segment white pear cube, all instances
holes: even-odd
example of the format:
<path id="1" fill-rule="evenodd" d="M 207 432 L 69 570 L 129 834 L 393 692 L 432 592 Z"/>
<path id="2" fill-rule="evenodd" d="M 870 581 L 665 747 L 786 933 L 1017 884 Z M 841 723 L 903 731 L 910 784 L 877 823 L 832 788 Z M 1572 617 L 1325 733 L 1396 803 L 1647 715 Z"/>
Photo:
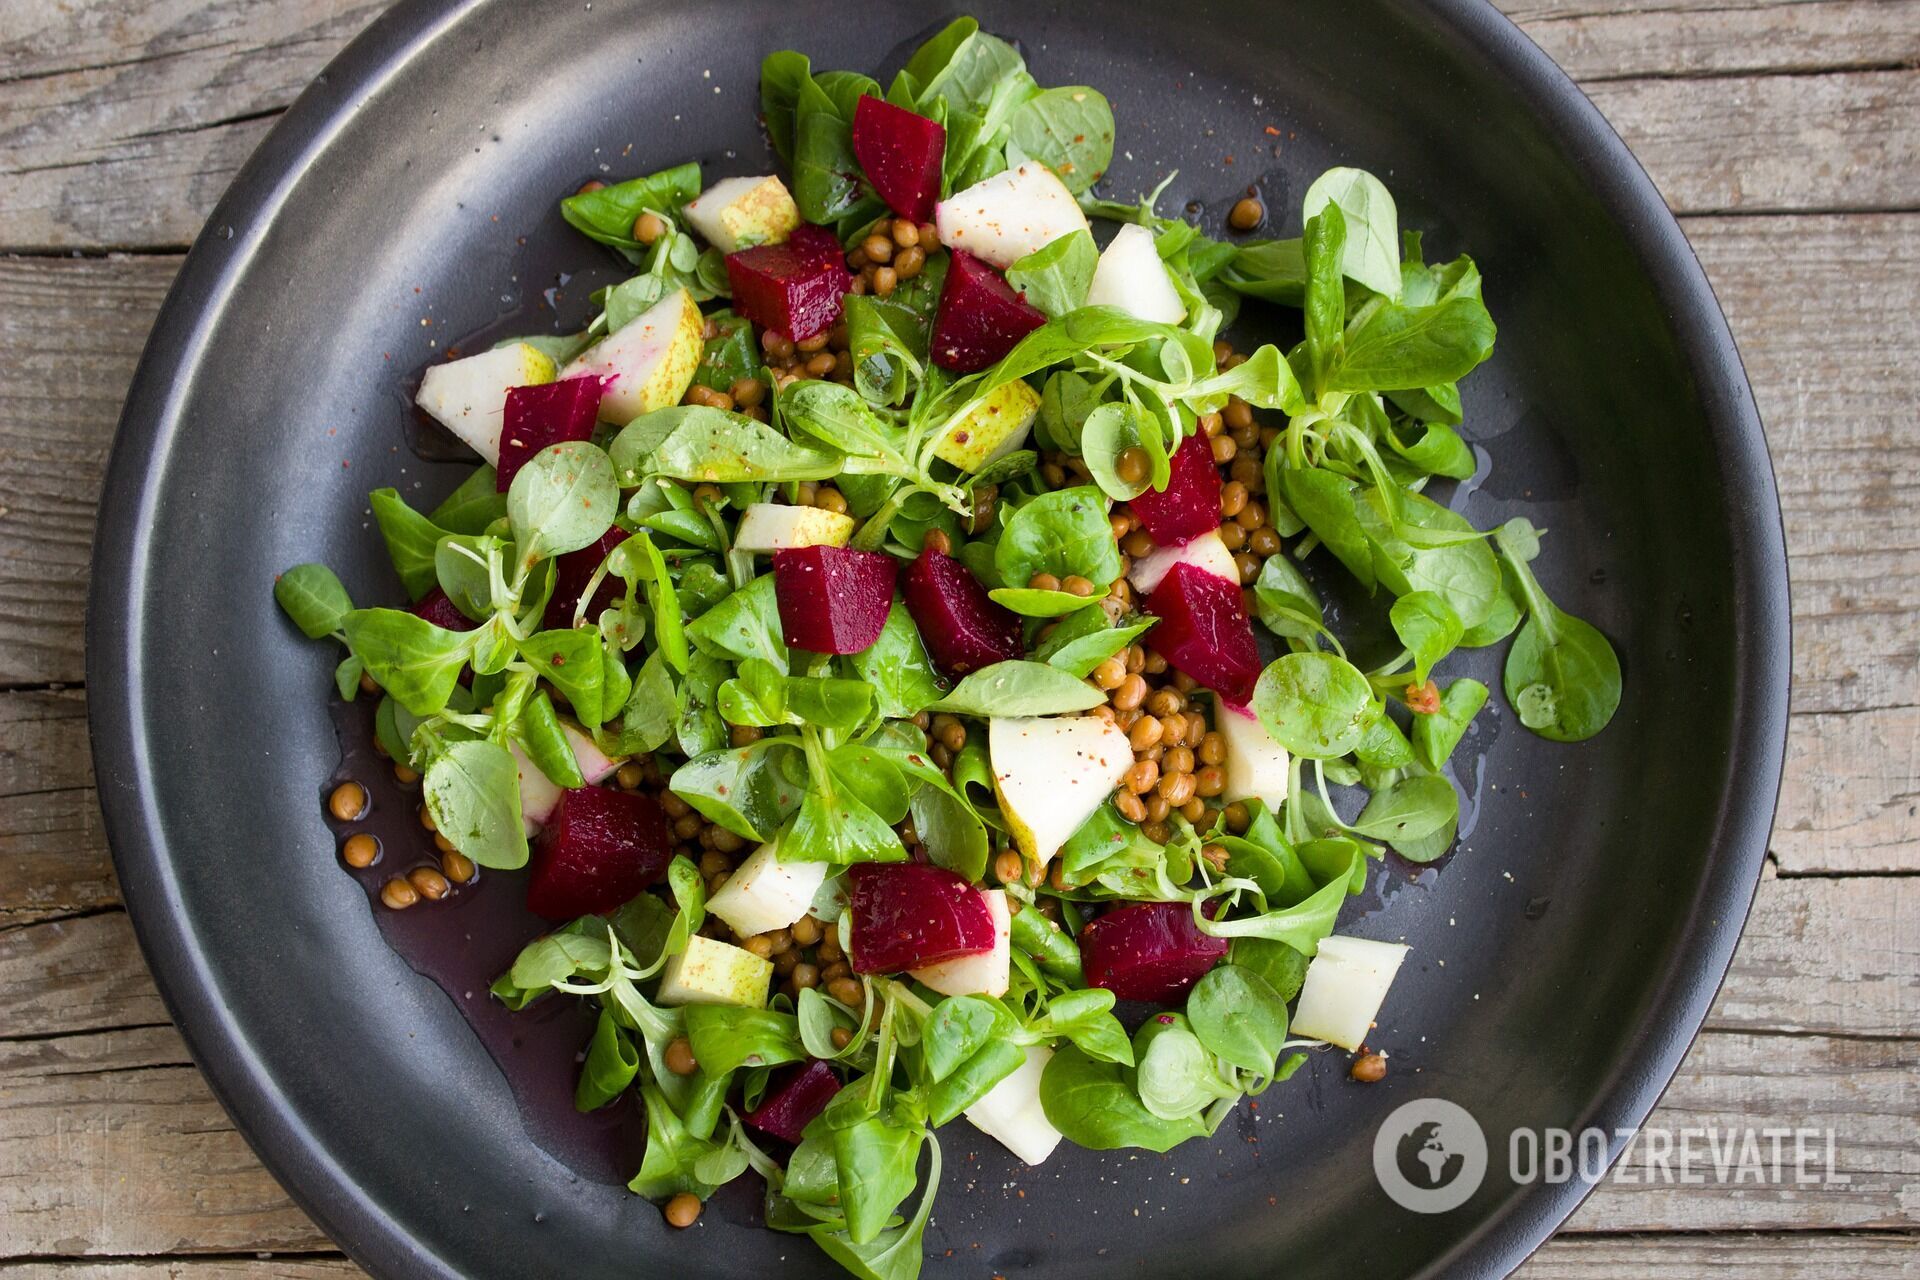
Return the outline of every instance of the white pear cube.
<path id="1" fill-rule="evenodd" d="M 1240 581 L 1232 553 L 1225 544 L 1216 530 L 1175 547 L 1160 547 L 1134 561 L 1128 573 L 1129 582 L 1137 593 L 1149 593 L 1179 564 L 1188 564 L 1230 582 L 1238 588 Z"/>
<path id="2" fill-rule="evenodd" d="M 690 386 L 704 349 L 704 320 L 690 293 L 683 288 L 668 296 L 575 359 L 564 372 L 565 377 L 596 375 L 605 381 L 599 412 L 601 420 L 623 426 L 644 413 L 678 404 Z"/>
<path id="3" fill-rule="evenodd" d="M 1028 161 L 984 180 L 937 204 L 934 218 L 940 242 L 950 248 L 963 250 L 1003 269 L 1061 236 L 1088 228 L 1088 223 L 1073 194 L 1048 167 L 1036 161 Z"/>
<path id="4" fill-rule="evenodd" d="M 1016 379 L 992 390 L 981 403 L 947 431 L 934 450 L 936 456 L 965 472 L 975 472 L 1024 445 L 1041 406 L 1041 396 L 1024 380 Z"/>
<path id="5" fill-rule="evenodd" d="M 1043 866 L 1109 796 L 1135 760 L 1127 735 L 1109 720 L 1093 716 L 1065 717 L 995 717 L 989 721 L 989 750 L 996 792 L 1009 827 L 1023 855 Z"/>
<path id="6" fill-rule="evenodd" d="M 1215 694 L 1215 726 L 1225 741 L 1227 756 L 1224 769 L 1225 785 L 1221 798 L 1228 803 L 1238 800 L 1258 799 L 1276 813 L 1289 793 L 1290 758 L 1286 749 L 1273 740 L 1256 716 L 1246 709 L 1236 706 Z"/>
<path id="7" fill-rule="evenodd" d="M 1024 1064 L 993 1086 L 981 1099 L 963 1113 L 971 1124 L 999 1142 L 1028 1165 L 1042 1164 L 1058 1145 L 1063 1136 L 1048 1119 L 1040 1100 L 1040 1080 L 1054 1052 L 1050 1049 L 1038 1045 L 1026 1047 Z"/>
<path id="8" fill-rule="evenodd" d="M 774 176 L 723 178 L 681 209 L 686 220 L 704 239 L 725 254 L 756 246 L 783 243 L 801 221 L 795 200 L 780 179 Z"/>
<path id="9" fill-rule="evenodd" d="M 736 529 L 734 544 L 736 550 L 761 553 L 819 545 L 845 547 L 856 524 L 851 516 L 819 508 L 775 503 L 754 503 L 746 508 Z"/>
<path id="10" fill-rule="evenodd" d="M 775 842 L 760 845 L 729 877 L 724 885 L 708 899 L 707 910 L 727 923 L 741 936 L 750 936 L 788 927 L 806 915 L 832 867 L 826 862 L 779 861 Z"/>
<path id="11" fill-rule="evenodd" d="M 1141 225 L 1124 224 L 1098 259 L 1085 304 L 1115 307 L 1149 322 L 1177 324 L 1186 318 L 1186 309 L 1156 248 L 1153 233 Z"/>
<path id="12" fill-rule="evenodd" d="M 937 964 L 910 971 L 913 977 L 928 987 L 945 995 L 983 995 L 997 998 L 1005 994 L 1010 984 L 1010 937 L 1011 915 L 1004 889 L 983 890 L 994 925 L 994 946 L 989 952 L 963 956 Z"/>
<path id="13" fill-rule="evenodd" d="M 656 1000 L 662 1006 L 713 1004 L 758 1008 L 766 1006 L 774 965 L 744 949 L 699 935 L 690 936 L 686 950 L 670 958 L 662 973 Z"/>
<path id="14" fill-rule="evenodd" d="M 518 742 L 509 745 L 518 769 L 524 826 L 529 834 L 536 832 L 549 820 L 564 791 L 529 760 Z M 615 771 L 623 761 L 607 757 L 585 732 L 571 724 L 563 722 L 561 727 L 587 785 L 599 784 Z"/>
<path id="15" fill-rule="evenodd" d="M 1365 1042 L 1399 967 L 1410 949 L 1406 945 L 1373 941 L 1334 934 L 1319 941 L 1317 957 L 1309 964 L 1291 1025 L 1291 1034 L 1320 1040 L 1355 1051 Z"/>
<path id="16" fill-rule="evenodd" d="M 505 399 L 512 387 L 549 383 L 555 379 L 554 360 L 526 343 L 518 343 L 427 368 L 415 403 L 483 457 L 491 465 L 497 465 Z"/>

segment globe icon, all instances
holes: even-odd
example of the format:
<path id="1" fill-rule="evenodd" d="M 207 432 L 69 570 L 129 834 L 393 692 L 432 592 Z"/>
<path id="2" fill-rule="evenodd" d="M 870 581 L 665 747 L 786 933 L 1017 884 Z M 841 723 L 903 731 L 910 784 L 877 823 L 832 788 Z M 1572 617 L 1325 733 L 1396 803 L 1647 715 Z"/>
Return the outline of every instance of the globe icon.
<path id="1" fill-rule="evenodd" d="M 1450 1149 L 1442 1135 L 1440 1123 L 1427 1121 L 1416 1125 L 1399 1139 L 1396 1150 L 1396 1163 L 1401 1174 L 1412 1187 L 1428 1190 L 1438 1190 L 1449 1186 L 1460 1174 L 1466 1162 L 1464 1153 Z"/>

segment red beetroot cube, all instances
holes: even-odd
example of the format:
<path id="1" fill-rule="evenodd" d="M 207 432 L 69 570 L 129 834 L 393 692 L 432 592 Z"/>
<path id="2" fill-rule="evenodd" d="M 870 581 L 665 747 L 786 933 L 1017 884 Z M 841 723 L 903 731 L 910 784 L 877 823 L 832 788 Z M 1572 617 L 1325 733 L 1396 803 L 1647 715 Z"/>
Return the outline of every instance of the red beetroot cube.
<path id="1" fill-rule="evenodd" d="M 595 428 L 603 386 L 599 376 L 583 376 L 546 384 L 511 388 L 505 401 L 497 476 L 497 492 L 508 492 L 513 476 L 532 456 L 557 443 L 590 440 Z"/>
<path id="2" fill-rule="evenodd" d="M 596 787 L 568 789 L 538 838 L 531 861 L 527 898 L 529 910 L 548 919 L 563 920 L 612 911 L 660 879 L 673 857 L 671 833 L 662 810 L 650 796 Z"/>
<path id="3" fill-rule="evenodd" d="M 1025 301 L 992 266 L 962 251 L 954 249 L 938 306 L 929 346 L 934 363 L 958 373 L 970 373 L 987 367 L 1005 356 L 1023 336 L 1047 322 L 1045 315 Z"/>
<path id="4" fill-rule="evenodd" d="M 596 543 L 556 558 L 554 587 L 543 615 L 542 626 L 549 630 L 572 628 L 578 602 L 595 573 L 610 553 L 631 535 L 623 528 L 611 527 Z M 602 610 L 613 606 L 625 591 L 625 583 L 609 573 L 603 577 L 586 612 L 586 622 L 595 625 Z"/>
<path id="5" fill-rule="evenodd" d="M 828 229 L 802 224 L 783 244 L 758 246 L 728 255 L 726 262 L 735 310 L 756 324 L 798 343 L 831 329 L 841 318 L 842 300 L 852 281 L 837 237 Z"/>
<path id="6" fill-rule="evenodd" d="M 1088 923 L 1078 938 L 1088 985 L 1112 990 L 1117 998 L 1165 1003 L 1177 1001 L 1229 951 L 1229 940 L 1204 934 L 1196 925 L 1188 902 L 1134 904 L 1109 912 Z"/>
<path id="7" fill-rule="evenodd" d="M 849 949 L 851 969 L 861 973 L 897 973 L 992 950 L 996 930 L 987 897 L 956 872 L 927 864 L 906 863 L 859 863 L 849 868 L 849 904 L 853 934 Z"/>
<path id="8" fill-rule="evenodd" d="M 786 644 L 818 653 L 849 654 L 865 651 L 878 639 L 891 607 L 897 566 L 890 556 L 829 546 L 813 546 L 775 551 L 773 559 L 776 597 Z"/>
<path id="9" fill-rule="evenodd" d="M 427 594 L 408 608 L 410 612 L 436 626 L 449 631 L 469 631 L 475 629 L 479 624 L 465 615 L 442 588 L 435 586 Z"/>
<path id="10" fill-rule="evenodd" d="M 1183 563 L 1176 566 L 1147 597 L 1147 609 L 1160 619 L 1150 638 L 1151 645 L 1174 667 L 1238 705 L 1249 703 L 1260 672 L 1258 649 L 1240 587 L 1194 565 Z"/>
<path id="11" fill-rule="evenodd" d="M 1022 655 L 1022 627 L 1018 616 L 992 600 L 985 586 L 957 559 L 927 547 L 907 570 L 902 593 L 908 609 L 934 661 L 949 675 L 959 676 L 1001 661 L 1016 659 Z"/>
<path id="12" fill-rule="evenodd" d="M 843 1086 L 828 1062 L 815 1059 L 789 1070 L 774 1084 L 770 1085 L 759 1106 L 743 1116 L 746 1124 L 791 1143 L 799 1143 L 808 1124 L 821 1113 Z"/>
<path id="13" fill-rule="evenodd" d="M 862 96 L 857 103 L 852 129 L 852 148 L 864 172 L 877 193 L 895 213 L 923 224 L 932 221 L 942 178 L 946 132 L 940 123 L 872 96 Z"/>
<path id="14" fill-rule="evenodd" d="M 1197 430 L 1180 444 L 1170 460 L 1171 477 L 1165 490 L 1148 490 L 1131 501 L 1130 509 L 1156 544 L 1169 547 L 1182 545 L 1219 527 L 1222 480 L 1206 435 Z"/>

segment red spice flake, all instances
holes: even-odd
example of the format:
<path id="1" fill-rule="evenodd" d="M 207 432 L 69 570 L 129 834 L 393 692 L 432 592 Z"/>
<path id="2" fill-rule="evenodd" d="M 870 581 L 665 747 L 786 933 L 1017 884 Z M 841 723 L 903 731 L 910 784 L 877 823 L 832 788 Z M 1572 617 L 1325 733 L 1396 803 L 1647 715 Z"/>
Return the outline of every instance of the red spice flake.
<path id="1" fill-rule="evenodd" d="M 1269 125 L 1264 128 L 1264 132 L 1269 136 L 1279 136 L 1280 132 L 1276 127 Z"/>
<path id="2" fill-rule="evenodd" d="M 1228 165 L 1233 165 L 1235 162 L 1235 157 L 1230 154 L 1224 157 L 1224 163 Z"/>

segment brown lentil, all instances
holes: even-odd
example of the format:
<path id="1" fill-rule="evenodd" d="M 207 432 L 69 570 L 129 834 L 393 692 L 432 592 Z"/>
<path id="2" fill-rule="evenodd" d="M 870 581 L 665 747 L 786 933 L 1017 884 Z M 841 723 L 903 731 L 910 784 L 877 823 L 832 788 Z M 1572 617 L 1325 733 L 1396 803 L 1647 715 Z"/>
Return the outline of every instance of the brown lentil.
<path id="1" fill-rule="evenodd" d="M 1236 518 L 1245 507 L 1249 499 L 1248 485 L 1235 479 L 1227 483 L 1222 487 L 1220 510 L 1223 518 Z"/>
<path id="2" fill-rule="evenodd" d="M 1228 430 L 1238 431 L 1253 424 L 1251 404 L 1237 396 L 1231 396 L 1222 412 L 1223 421 Z"/>
<path id="3" fill-rule="evenodd" d="M 898 278 L 895 268 L 888 266 L 874 268 L 871 275 L 872 290 L 875 295 L 882 298 L 888 297 L 897 288 Z"/>
<path id="4" fill-rule="evenodd" d="M 834 1000 L 857 1010 L 863 1004 L 864 990 L 861 983 L 850 976 L 843 976 L 833 979 L 828 985 L 828 993 Z"/>
<path id="5" fill-rule="evenodd" d="M 645 772 L 643 767 L 635 762 L 630 761 L 621 765 L 616 771 L 615 778 L 618 786 L 627 791 L 637 790 L 645 780 Z M 684 806 L 685 802 L 677 802 Z M 663 809 L 665 805 L 663 797 Z"/>
<path id="6" fill-rule="evenodd" d="M 1113 802 L 1117 811 L 1127 820 L 1137 824 L 1143 821 L 1146 815 L 1145 807 L 1139 796 L 1129 791 L 1117 795 Z"/>
<path id="7" fill-rule="evenodd" d="M 1024 874 L 1023 860 L 1017 852 L 1009 849 L 1000 851 L 994 858 L 993 869 L 996 880 L 1003 884 L 1012 884 L 1018 882 Z"/>
<path id="8" fill-rule="evenodd" d="M 673 1074 L 681 1076 L 692 1076 L 699 1068 L 688 1038 L 684 1036 L 677 1036 L 670 1041 L 663 1056 L 666 1066 Z"/>
<path id="9" fill-rule="evenodd" d="M 899 280 L 908 280 L 917 277 L 925 267 L 926 259 L 926 251 L 917 246 L 910 246 L 902 249 L 897 253 L 892 264 L 892 269 Z"/>
<path id="10" fill-rule="evenodd" d="M 441 871 L 451 883 L 464 884 L 471 882 L 477 874 L 477 868 L 473 861 L 465 855 L 456 850 L 441 855 Z"/>
<path id="11" fill-rule="evenodd" d="M 358 833 L 347 838 L 341 847 L 341 858 L 348 866 L 361 869 L 371 866 L 378 860 L 381 850 L 379 842 L 376 837 L 365 833 Z"/>
<path id="12" fill-rule="evenodd" d="M 598 179 L 588 179 L 576 191 L 575 195 L 586 195 L 605 188 L 607 184 L 603 181 Z"/>
<path id="13" fill-rule="evenodd" d="M 1171 839 L 1171 830 L 1164 814 L 1158 818 L 1152 818 L 1141 826 L 1142 834 L 1155 843 L 1164 845 Z M 1151 816 L 1152 808 L 1151 802 L 1148 809 Z M 1160 805 L 1165 808 L 1163 800 Z"/>
<path id="14" fill-rule="evenodd" d="M 1224 870 L 1228 861 L 1228 850 L 1220 844 L 1207 844 L 1201 848 L 1201 858 L 1216 872 Z"/>
<path id="15" fill-rule="evenodd" d="M 654 245 L 667 230 L 667 225 L 661 217 L 651 212 L 643 212 L 633 223 L 633 239 L 644 245 Z"/>
<path id="16" fill-rule="evenodd" d="M 408 881 L 417 892 L 425 899 L 435 901 L 445 897 L 450 891 L 450 886 L 446 877 L 437 869 L 430 867 L 418 867 L 408 873 Z"/>
<path id="17" fill-rule="evenodd" d="M 1158 762 L 1149 758 L 1137 760 L 1123 775 L 1122 784 L 1129 791 L 1136 794 L 1144 794 L 1152 790 L 1160 778 L 1160 766 Z"/>
<path id="18" fill-rule="evenodd" d="M 1180 813 L 1190 823 L 1198 825 L 1204 821 L 1208 812 L 1208 807 L 1203 799 L 1197 795 L 1180 808 Z"/>
<path id="19" fill-rule="evenodd" d="M 1059 578 L 1049 572 L 1041 571 L 1034 574 L 1027 584 L 1029 588 L 1036 590 L 1056 591 L 1061 589 L 1061 582 Z"/>
<path id="20" fill-rule="evenodd" d="M 1229 522 L 1220 527 L 1220 536 L 1223 543 L 1231 553 L 1243 550 L 1247 541 L 1247 532 L 1236 523 Z"/>
<path id="21" fill-rule="evenodd" d="M 413 906 L 418 902 L 419 896 L 413 885 L 405 877 L 394 877 L 386 882 L 380 893 L 381 900 L 389 908 L 395 910 L 404 910 Z"/>
<path id="22" fill-rule="evenodd" d="M 1203 765 L 1223 765 L 1228 754 L 1224 736 L 1217 732 L 1207 732 L 1200 742 L 1197 755 Z"/>
<path id="23" fill-rule="evenodd" d="M 852 1032 L 847 1028 L 835 1026 L 832 1030 L 830 1036 L 833 1047 L 837 1050 L 845 1049 L 852 1041 L 853 1037 Z"/>
<path id="24" fill-rule="evenodd" d="M 743 948 L 762 959 L 768 959 L 772 957 L 773 949 L 770 937 L 764 933 L 747 938 L 743 944 Z"/>
<path id="25" fill-rule="evenodd" d="M 1217 765 L 1204 765 L 1194 773 L 1197 796 L 1207 798 L 1218 797 L 1224 791 L 1225 781 L 1224 769 Z"/>
<path id="26" fill-rule="evenodd" d="M 684 1229 L 693 1226 L 700 1216 L 703 1206 L 699 1198 L 689 1192 L 675 1194 L 667 1203 L 664 1210 L 665 1221 L 671 1226 L 677 1229 Z"/>
<path id="27" fill-rule="evenodd" d="M 794 941 L 804 947 L 813 947 L 822 937 L 820 922 L 811 915 L 806 915 L 789 927 Z"/>
<path id="28" fill-rule="evenodd" d="M 1238 231 L 1249 231 L 1257 228 L 1264 219 L 1265 211 L 1263 204 L 1253 196 L 1249 195 L 1238 200 L 1232 207 L 1228 215 L 1228 223 L 1231 228 Z"/>
<path id="29" fill-rule="evenodd" d="M 1098 590 L 1097 584 L 1080 575 L 1070 575 L 1061 582 L 1062 589 L 1071 594 L 1083 598 L 1092 597 Z"/>
<path id="30" fill-rule="evenodd" d="M 1122 451 L 1114 462 L 1115 475 L 1123 483 L 1130 486 L 1140 484 L 1147 479 L 1151 465 L 1146 451 L 1141 446 L 1130 446 Z"/>
<path id="31" fill-rule="evenodd" d="M 1235 834 L 1244 834 L 1251 826 L 1251 813 L 1245 804 L 1239 801 L 1233 801 L 1223 808 L 1223 819 L 1228 830 Z"/>
<path id="32" fill-rule="evenodd" d="M 1259 558 L 1248 552 L 1242 551 L 1233 556 L 1242 586 L 1251 586 L 1258 578 L 1261 566 Z"/>
<path id="33" fill-rule="evenodd" d="M 395 781 L 404 786 L 411 786 L 419 782 L 421 777 L 420 773 L 405 763 L 396 763 L 392 770 Z"/>
<path id="34" fill-rule="evenodd" d="M 1355 1059 L 1350 1070 L 1350 1075 L 1355 1081 L 1363 1083 L 1374 1083 L 1383 1079 L 1387 1073 L 1387 1060 L 1385 1054 L 1377 1052 L 1368 1052 Z"/>
<path id="35" fill-rule="evenodd" d="M 1148 691 L 1146 681 L 1138 674 L 1129 674 L 1111 693 L 1110 700 L 1115 709 L 1123 711 L 1137 709 L 1145 699 Z"/>
<path id="36" fill-rule="evenodd" d="M 1282 541 L 1278 533 L 1271 528 L 1264 526 L 1253 531 L 1248 537 L 1247 546 L 1252 553 L 1263 558 L 1271 557 L 1281 551 Z"/>
<path id="37" fill-rule="evenodd" d="M 442 854 L 458 851 L 453 843 L 444 833 L 435 831 L 433 838 L 433 842 L 437 850 Z"/>
<path id="38" fill-rule="evenodd" d="M 364 787 L 357 782 L 349 780 L 338 785 L 329 796 L 328 803 L 329 812 L 337 820 L 345 822 L 357 821 L 366 815 L 368 807 L 368 795 Z"/>
<path id="39" fill-rule="evenodd" d="M 1155 650 L 1150 649 L 1146 651 L 1143 673 L 1149 675 L 1157 675 L 1164 674 L 1168 669 L 1169 665 L 1166 658 Z"/>

